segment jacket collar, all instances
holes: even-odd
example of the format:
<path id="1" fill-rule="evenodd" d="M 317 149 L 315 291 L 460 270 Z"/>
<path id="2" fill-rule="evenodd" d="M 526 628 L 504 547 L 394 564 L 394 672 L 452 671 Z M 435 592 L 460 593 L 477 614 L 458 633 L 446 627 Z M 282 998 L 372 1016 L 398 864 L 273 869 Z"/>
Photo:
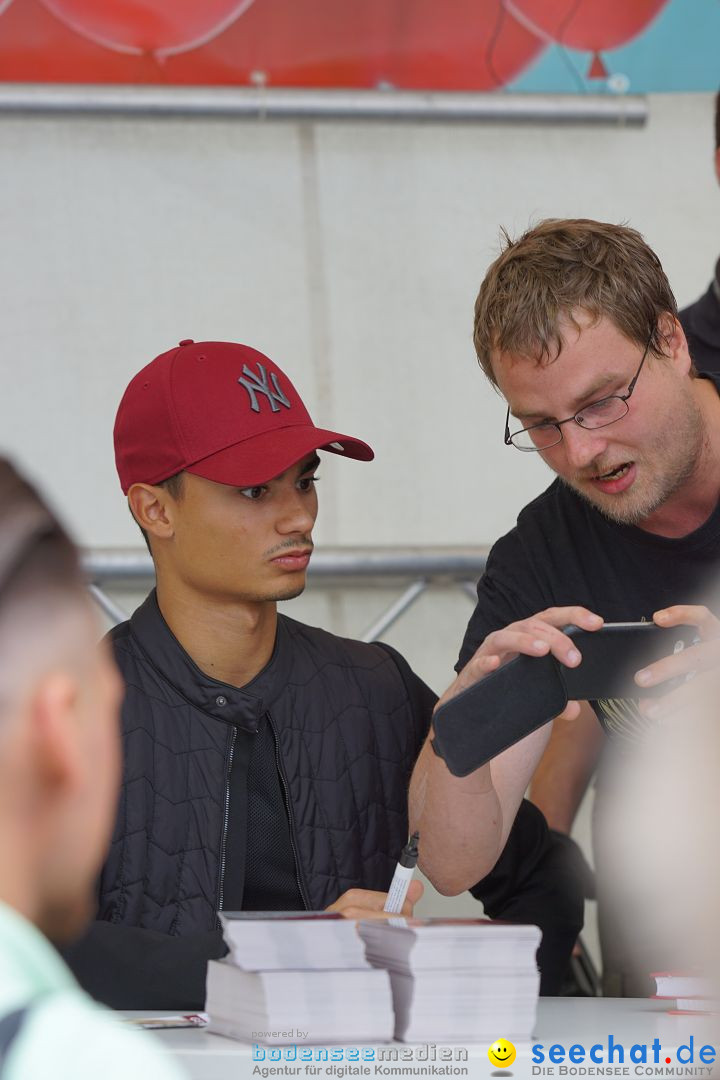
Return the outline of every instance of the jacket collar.
<path id="1" fill-rule="evenodd" d="M 282 616 L 278 616 L 277 633 L 273 654 L 268 664 L 252 681 L 242 688 L 235 687 L 210 677 L 200 670 L 172 633 L 160 611 L 154 589 L 130 619 L 131 632 L 147 659 L 163 678 L 196 708 L 218 720 L 235 724 L 247 732 L 257 732 L 260 721 L 286 684 L 290 666 L 291 652 L 289 634 Z"/>

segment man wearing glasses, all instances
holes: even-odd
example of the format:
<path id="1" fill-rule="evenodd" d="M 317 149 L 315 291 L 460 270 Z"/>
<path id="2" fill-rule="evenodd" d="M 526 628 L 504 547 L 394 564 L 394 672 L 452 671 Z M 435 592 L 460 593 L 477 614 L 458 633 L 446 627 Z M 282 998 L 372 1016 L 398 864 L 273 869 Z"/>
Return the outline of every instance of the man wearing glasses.
<path id="1" fill-rule="evenodd" d="M 561 627 L 571 623 L 592 631 L 607 621 L 654 620 L 668 626 L 689 621 L 677 605 L 700 604 L 720 566 L 720 403 L 716 377 L 697 377 L 678 316 L 675 300 L 658 258 L 633 229 L 586 220 L 547 220 L 506 246 L 485 277 L 475 307 L 474 340 L 481 367 L 508 402 L 504 440 L 510 451 L 538 452 L 557 477 L 547 490 L 521 511 L 516 527 L 494 545 L 478 587 L 478 604 L 466 631 L 457 667 L 460 673 L 444 700 L 517 655 L 552 656 L 569 668 L 581 664 L 581 656 Z M 452 895 L 488 872 L 503 848 L 518 805 L 543 756 L 553 726 L 550 722 L 464 779 L 452 776 L 428 739 L 418 761 L 411 786 L 411 814 L 422 835 L 421 867 L 438 888 Z M 567 832 L 606 735 L 629 738 L 645 720 L 634 701 L 570 702 L 555 727 L 563 741 L 543 782 L 547 801 L 538 800 L 551 825 Z M 715 622 L 698 617 L 709 629 Z"/>

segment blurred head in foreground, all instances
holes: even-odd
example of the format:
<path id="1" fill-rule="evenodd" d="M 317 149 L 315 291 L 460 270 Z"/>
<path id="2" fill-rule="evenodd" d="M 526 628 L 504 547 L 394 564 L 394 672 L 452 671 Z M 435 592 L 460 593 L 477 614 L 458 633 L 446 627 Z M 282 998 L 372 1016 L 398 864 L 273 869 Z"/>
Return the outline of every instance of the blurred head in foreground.
<path id="1" fill-rule="evenodd" d="M 119 776 L 119 744 L 117 728 L 120 683 L 107 650 L 96 646 L 98 628 L 83 584 L 76 550 L 63 529 L 36 492 L 7 461 L 0 459 L 0 899 L 34 923 L 54 942 L 65 942 L 80 932 L 94 909 L 94 884 L 112 829 Z"/>
<path id="2" fill-rule="evenodd" d="M 602 828 L 605 841 L 614 858 L 614 875 L 624 901 L 629 941 L 633 942 L 638 957 L 662 957 L 661 969 L 699 973 L 710 978 L 714 1000 L 720 1000 L 720 941 L 717 930 L 720 897 L 720 622 L 707 612 L 702 643 L 693 650 L 696 675 L 656 702 L 656 715 L 635 747 L 615 763 L 615 799 Z M 678 673 L 682 672 L 682 654 L 672 659 Z"/>

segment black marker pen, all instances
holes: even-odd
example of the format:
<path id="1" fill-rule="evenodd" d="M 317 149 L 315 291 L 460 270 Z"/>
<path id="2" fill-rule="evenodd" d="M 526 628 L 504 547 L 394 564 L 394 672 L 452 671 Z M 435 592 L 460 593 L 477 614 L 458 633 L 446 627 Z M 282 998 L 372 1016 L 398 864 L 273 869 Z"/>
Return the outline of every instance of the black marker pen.
<path id="1" fill-rule="evenodd" d="M 397 914 L 401 912 L 418 858 L 418 850 L 419 832 L 414 832 L 401 853 L 388 893 L 384 912 Z"/>

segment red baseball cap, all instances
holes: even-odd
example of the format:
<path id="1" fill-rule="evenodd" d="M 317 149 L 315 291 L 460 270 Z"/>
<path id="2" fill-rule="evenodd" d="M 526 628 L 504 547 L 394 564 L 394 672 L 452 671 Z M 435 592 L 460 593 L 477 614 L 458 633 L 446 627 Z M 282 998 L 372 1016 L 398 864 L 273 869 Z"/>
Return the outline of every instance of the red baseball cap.
<path id="1" fill-rule="evenodd" d="M 261 484 L 278 475 L 318 448 L 363 461 L 373 460 L 373 450 L 363 441 L 316 427 L 290 379 L 265 355 L 247 346 L 228 342 L 197 342 L 186 338 L 176 347 L 155 358 L 132 379 L 121 400 L 114 427 L 116 466 L 124 494 L 135 482 L 158 483 L 183 470 L 217 482 L 244 488 Z"/>

